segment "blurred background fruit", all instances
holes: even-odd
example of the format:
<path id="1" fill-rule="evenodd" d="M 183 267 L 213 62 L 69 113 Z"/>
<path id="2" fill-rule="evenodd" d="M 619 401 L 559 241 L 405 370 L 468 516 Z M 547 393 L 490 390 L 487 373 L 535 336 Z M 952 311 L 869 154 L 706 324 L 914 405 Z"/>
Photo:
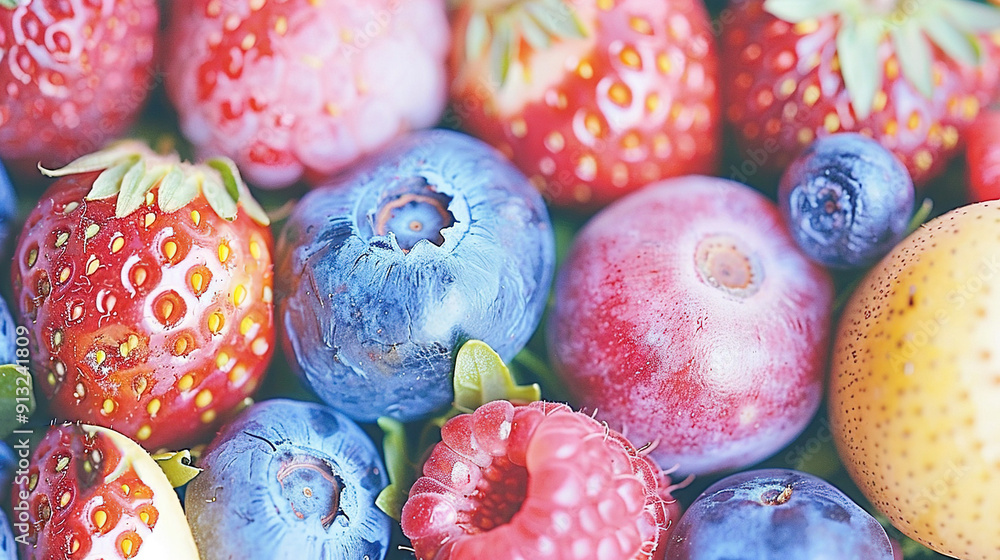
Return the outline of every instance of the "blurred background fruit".
<path id="1" fill-rule="evenodd" d="M 705 7 L 700 0 L 674 0 L 655 2 L 640 0 L 472 0 L 458 4 L 452 16 L 454 40 L 451 57 L 451 103 L 453 123 L 490 143 L 509 156 L 555 206 L 593 211 L 644 185 L 663 178 L 695 173 L 714 174 L 720 155 L 719 75 L 716 48 Z"/>

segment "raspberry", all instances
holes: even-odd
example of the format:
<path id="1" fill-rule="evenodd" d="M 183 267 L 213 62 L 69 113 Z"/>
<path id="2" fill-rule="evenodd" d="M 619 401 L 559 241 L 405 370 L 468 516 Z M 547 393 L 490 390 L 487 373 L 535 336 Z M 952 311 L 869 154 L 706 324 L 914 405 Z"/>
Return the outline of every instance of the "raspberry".
<path id="1" fill-rule="evenodd" d="M 678 513 L 676 503 L 669 497 L 668 477 L 620 434 L 585 414 L 572 411 L 567 405 L 539 402 L 516 408 L 507 401 L 493 401 L 468 414 L 455 417 L 442 427 L 442 442 L 435 447 L 423 468 L 423 476 L 414 485 L 403 509 L 402 528 L 420 559 L 568 559 L 621 560 L 661 558 L 660 544 L 666 541 L 667 529 Z"/>

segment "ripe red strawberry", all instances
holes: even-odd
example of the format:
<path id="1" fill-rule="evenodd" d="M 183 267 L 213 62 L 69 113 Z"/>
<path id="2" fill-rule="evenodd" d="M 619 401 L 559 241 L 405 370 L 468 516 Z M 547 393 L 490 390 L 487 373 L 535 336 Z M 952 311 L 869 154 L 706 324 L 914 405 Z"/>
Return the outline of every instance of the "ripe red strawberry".
<path id="1" fill-rule="evenodd" d="M 218 159 L 200 167 L 180 162 L 176 156 L 158 156 L 137 143 L 124 143 L 78 160 L 51 175 L 60 176 L 28 217 L 17 246 L 12 273 L 15 298 L 31 341 L 31 356 L 36 383 L 51 401 L 51 410 L 61 418 L 108 426 L 136 439 L 148 449 L 194 442 L 213 432 L 223 418 L 253 392 L 265 370 L 273 345 L 271 237 L 265 216 L 249 194 L 231 161 Z"/>
<path id="2" fill-rule="evenodd" d="M 171 30 L 167 44 L 165 83 L 186 137 L 205 155 L 224 154 L 234 159 L 250 182 L 265 189 L 288 186 L 304 176 L 313 180 L 334 174 L 364 154 L 372 152 L 403 133 L 435 124 L 446 103 L 445 61 L 449 36 L 444 0 L 304 0 L 224 2 L 217 0 L 182 0 L 173 2 Z"/>
<path id="3" fill-rule="evenodd" d="M 983 112 L 970 128 L 967 134 L 967 149 L 966 154 L 969 176 L 970 202 L 977 202 L 1000 199 L 1000 109 L 994 109 Z"/>
<path id="4" fill-rule="evenodd" d="M 26 560 L 166 558 L 181 560 L 197 560 L 198 554 L 177 495 L 156 463 L 140 446 L 117 432 L 100 427 L 76 424 L 52 426 L 33 453 L 29 466 L 17 472 L 12 493 L 12 504 L 22 557 Z"/>
<path id="5" fill-rule="evenodd" d="M 711 174 L 716 170 L 720 127 L 717 54 L 704 3 L 694 0 L 470 0 L 462 3 L 453 17 L 453 33 L 451 97 L 460 126 L 502 150 L 536 184 L 554 205 L 594 210 L 650 182 L 667 177 L 694 173 Z"/>
<path id="6" fill-rule="evenodd" d="M 959 149 L 963 131 L 995 93 L 1000 79 L 1000 10 L 966 0 L 919 1 L 901 0 L 744 0 L 733 3 L 723 22 L 723 34 L 724 88 L 726 117 L 748 165 L 732 169 L 734 178 L 762 183 L 781 172 L 802 149 L 818 136 L 844 131 L 857 132 L 876 139 L 904 162 L 918 187 L 940 174 Z M 766 173 L 752 179 L 745 170 L 759 167 Z"/>
<path id="7" fill-rule="evenodd" d="M 61 166 L 78 156 L 98 149 L 128 128 L 154 86 L 154 46 L 159 19 L 156 0 L 135 0 L 78 2 L 35 0 L 0 0 L 0 88 L 4 99 L 0 107 L 0 152 L 5 160 L 22 169 L 33 168 L 40 160 L 47 166 Z"/>
<path id="8" fill-rule="evenodd" d="M 517 408 L 507 401 L 493 401 L 478 408 L 474 413 L 456 416 L 442 427 L 442 439 L 423 466 L 424 475 L 414 484 L 402 512 L 402 528 L 421 560 L 522 559 L 605 559 L 624 560 L 662 558 L 661 543 L 666 541 L 668 525 L 679 517 L 678 507 L 662 484 L 670 479 L 624 437 L 586 414 L 575 412 L 565 405 L 539 402 Z"/>

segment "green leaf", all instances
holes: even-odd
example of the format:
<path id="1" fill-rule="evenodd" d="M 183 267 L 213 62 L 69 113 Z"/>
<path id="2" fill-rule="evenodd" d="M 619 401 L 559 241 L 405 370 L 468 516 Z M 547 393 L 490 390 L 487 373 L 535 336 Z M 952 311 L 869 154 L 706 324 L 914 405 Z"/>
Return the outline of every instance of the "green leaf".
<path id="1" fill-rule="evenodd" d="M 376 500 L 376 505 L 384 512 L 398 522 L 401 518 L 401 510 L 407 498 L 409 490 L 417 477 L 416 469 L 410 461 L 406 441 L 405 426 L 399 421 L 386 417 L 381 417 L 376 421 L 384 433 L 383 444 L 387 473 L 390 484 L 380 492 Z"/>
<path id="2" fill-rule="evenodd" d="M 932 54 L 927 41 L 919 25 L 913 21 L 909 21 L 893 30 L 892 35 L 895 50 L 899 59 L 904 77 L 922 94 L 929 99 L 933 96 Z"/>
<path id="3" fill-rule="evenodd" d="M 925 30 L 935 44 L 939 47 L 950 57 L 968 66 L 979 65 L 980 55 L 973 37 L 958 30 L 947 20 L 939 18 L 926 18 L 925 23 Z"/>
<path id="4" fill-rule="evenodd" d="M 471 15 L 466 32 L 466 60 L 472 60 L 482 56 L 490 42 L 490 32 L 488 19 L 484 12 L 476 11 Z"/>
<path id="5" fill-rule="evenodd" d="M 875 97 L 882 85 L 883 79 L 882 67 L 876 54 L 885 32 L 883 24 L 877 20 L 863 19 L 851 24 L 846 22 L 836 36 L 836 43 L 843 79 L 849 94 L 854 111 L 859 120 L 864 119 L 871 113 Z"/>
<path id="6" fill-rule="evenodd" d="M 505 18 L 498 18 L 493 38 L 491 43 L 490 54 L 492 78 L 495 79 L 498 86 L 502 86 L 506 81 L 513 60 L 512 53 L 512 46 L 514 42 L 513 32 L 509 23 L 500 21 Z"/>
<path id="7" fill-rule="evenodd" d="M 202 182 L 202 192 L 217 215 L 228 221 L 235 220 L 237 212 L 237 204 L 229 194 L 221 178 L 218 173 L 208 172 L 203 175 Z"/>
<path id="8" fill-rule="evenodd" d="M 940 8 L 947 18 L 951 20 L 959 30 L 969 32 L 977 31 L 982 32 L 994 31 L 1000 28 L 1000 9 L 966 0 L 953 0 L 940 3 Z"/>
<path id="9" fill-rule="evenodd" d="M 158 206 L 164 213 L 171 213 L 183 207 L 193 200 L 199 192 L 197 176 L 185 176 L 183 171 L 177 166 L 172 166 L 164 177 L 158 190 Z"/>
<path id="10" fill-rule="evenodd" d="M 12 9 L 18 7 L 19 3 L 19 0 L 0 0 L 0 7 L 8 8 Z"/>
<path id="11" fill-rule="evenodd" d="M 550 36 L 557 38 L 584 38 L 588 36 L 586 28 L 582 23 L 573 8 L 562 0 L 543 0 L 534 2 L 528 2 L 524 4 L 524 10 L 541 26 L 547 31 Z"/>
<path id="12" fill-rule="evenodd" d="M 142 190 L 143 180 L 146 174 L 146 163 L 144 159 L 140 158 L 126 173 L 122 180 L 121 187 L 116 204 L 116 210 L 115 215 L 118 217 L 124 217 L 130 215 L 141 206 L 145 199 L 146 190 Z"/>
<path id="13" fill-rule="evenodd" d="M 90 191 L 86 197 L 86 200 L 96 200 L 108 198 L 117 195 L 120 191 L 123 179 L 128 170 L 138 161 L 138 156 L 127 159 L 121 163 L 109 168 L 102 172 L 94 182 Z"/>
<path id="14" fill-rule="evenodd" d="M 517 385 L 512 378 L 509 370 L 497 353 L 484 342 L 475 339 L 464 344 L 458 352 L 453 381 L 455 394 L 454 403 L 456 408 L 469 411 L 474 410 L 485 403 L 497 400 L 508 400 L 520 403 L 528 403 L 541 399 L 539 386 L 535 384 L 524 386 Z"/>
<path id="15" fill-rule="evenodd" d="M 526 42 L 535 50 L 540 50 L 548 48 L 551 44 L 550 36 L 546 32 L 534 18 L 526 11 L 521 11 L 518 16 L 521 33 Z"/>
<path id="16" fill-rule="evenodd" d="M 844 3 L 838 0 L 766 0 L 764 4 L 764 10 L 781 19 L 793 23 L 797 23 L 808 20 L 822 18 L 841 11 Z"/>
<path id="17" fill-rule="evenodd" d="M 0 417 L 0 439 L 5 438 L 15 430 L 23 428 L 27 421 L 34 412 L 36 407 L 36 403 L 32 389 L 32 379 L 30 373 L 27 369 L 15 364 L 0 365 Z"/>
<path id="18" fill-rule="evenodd" d="M 102 150 L 83 156 L 63 167 L 55 170 L 46 169 L 39 166 L 39 170 L 48 177 L 60 177 L 75 174 L 104 170 L 116 165 L 126 158 L 137 158 L 142 152 L 142 148 L 134 142 L 124 142 Z"/>
<path id="19" fill-rule="evenodd" d="M 914 232 L 927 221 L 931 214 L 934 206 L 933 201 L 929 198 L 925 198 L 920 207 L 916 210 L 907 227 L 907 236 Z"/>
<path id="20" fill-rule="evenodd" d="M 192 465 L 191 454 L 189 450 L 183 450 L 178 452 L 168 452 L 152 455 L 152 457 L 163 471 L 173 488 L 178 488 L 185 485 L 199 474 L 203 470 Z"/>
<path id="21" fill-rule="evenodd" d="M 218 157 L 207 160 L 206 164 L 220 173 L 222 180 L 227 192 L 234 202 L 238 201 L 240 196 L 238 184 L 243 182 L 239 172 L 234 162 L 227 158 Z"/>

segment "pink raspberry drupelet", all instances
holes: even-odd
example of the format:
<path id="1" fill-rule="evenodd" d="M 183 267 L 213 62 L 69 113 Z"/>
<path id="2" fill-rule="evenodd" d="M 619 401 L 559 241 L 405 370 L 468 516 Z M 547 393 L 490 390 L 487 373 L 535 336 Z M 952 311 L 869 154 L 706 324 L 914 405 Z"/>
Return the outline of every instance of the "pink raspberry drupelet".
<path id="1" fill-rule="evenodd" d="M 423 468 L 424 475 L 416 482 L 403 509 L 402 528 L 421 560 L 480 559 L 624 560 L 662 558 L 661 543 L 665 542 L 670 524 L 679 517 L 678 505 L 669 497 L 669 479 L 658 467 L 619 433 L 609 430 L 606 425 L 565 405 L 542 402 L 516 407 L 505 400 L 485 404 L 472 413 L 453 418 L 442 429 L 442 442 L 436 446 Z"/>

